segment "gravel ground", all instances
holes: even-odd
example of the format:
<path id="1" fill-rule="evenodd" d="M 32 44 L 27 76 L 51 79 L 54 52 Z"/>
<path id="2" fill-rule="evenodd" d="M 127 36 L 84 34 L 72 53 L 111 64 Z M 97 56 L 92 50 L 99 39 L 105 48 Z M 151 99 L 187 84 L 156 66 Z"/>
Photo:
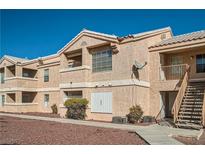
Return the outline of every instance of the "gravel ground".
<path id="1" fill-rule="evenodd" d="M 77 125 L 43 121 L 36 120 L 32 120 L 17 118 L 2 116 L 0 116 L 0 144 L 35 144 L 39 145 L 42 144 L 75 144 L 82 145 L 80 144 L 89 145 L 94 145 L 98 144 L 102 145 L 107 144 L 137 144 L 135 145 L 141 144 L 145 144 L 147 143 L 134 133 L 122 130 L 114 129 L 101 128 L 86 126 Z"/>
<path id="2" fill-rule="evenodd" d="M 60 114 L 45 113 L 39 112 L 28 112 L 22 113 L 8 112 L 0 112 L 1 113 L 17 114 L 24 115 L 38 116 L 47 117 L 56 118 L 60 118 Z"/>
<path id="3" fill-rule="evenodd" d="M 203 133 L 199 139 L 198 141 L 197 138 L 189 137 L 181 137 L 183 136 L 174 137 L 174 138 L 183 143 L 189 145 L 205 145 L 205 132 L 203 132 Z"/>

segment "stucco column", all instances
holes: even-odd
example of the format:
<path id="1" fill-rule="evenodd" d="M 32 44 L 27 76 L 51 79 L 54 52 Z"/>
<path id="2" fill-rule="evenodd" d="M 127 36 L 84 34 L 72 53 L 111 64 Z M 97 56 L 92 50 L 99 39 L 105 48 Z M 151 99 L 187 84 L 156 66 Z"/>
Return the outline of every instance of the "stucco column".
<path id="1" fill-rule="evenodd" d="M 4 68 L 5 78 L 9 77 L 9 71 L 7 67 L 5 66 Z"/>
<path id="2" fill-rule="evenodd" d="M 84 76 L 85 75 L 84 77 L 86 82 L 89 82 L 91 80 L 91 76 L 92 64 L 92 55 L 91 55 L 86 47 L 83 47 L 82 50 L 82 65 L 83 65 L 87 66 L 91 69 L 89 70 L 86 69 Z"/>
<path id="3" fill-rule="evenodd" d="M 16 94 L 15 98 L 16 96 L 16 103 L 22 103 L 22 92 L 21 91 L 17 91 Z"/>
<path id="4" fill-rule="evenodd" d="M 89 53 L 86 47 L 83 47 L 82 50 L 82 65 L 85 65 L 90 66 L 89 59 Z"/>
<path id="5" fill-rule="evenodd" d="M 2 68 L 4 68 L 4 78 L 6 78 L 6 66 Z"/>
<path id="6" fill-rule="evenodd" d="M 5 93 L 5 102 L 3 103 L 8 103 L 8 101 L 7 97 L 8 97 L 7 93 Z"/>
<path id="7" fill-rule="evenodd" d="M 67 68 L 68 64 L 68 61 L 65 55 L 63 54 L 61 54 L 60 59 L 60 69 L 62 69 Z"/>
<path id="8" fill-rule="evenodd" d="M 16 70 L 16 77 L 22 77 L 23 76 L 22 73 L 22 67 L 17 65 L 16 64 L 15 70 L 16 68 L 15 72 Z"/>

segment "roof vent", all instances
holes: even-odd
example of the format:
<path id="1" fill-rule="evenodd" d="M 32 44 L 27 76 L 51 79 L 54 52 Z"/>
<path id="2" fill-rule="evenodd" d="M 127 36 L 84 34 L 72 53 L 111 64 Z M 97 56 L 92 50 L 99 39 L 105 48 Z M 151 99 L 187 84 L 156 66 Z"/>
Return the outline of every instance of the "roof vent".
<path id="1" fill-rule="evenodd" d="M 166 38 L 166 34 L 164 33 L 162 34 L 161 35 L 161 40 L 167 39 Z"/>
<path id="2" fill-rule="evenodd" d="M 43 61 L 41 57 L 40 57 L 36 60 L 38 60 L 39 65 L 43 65 Z"/>

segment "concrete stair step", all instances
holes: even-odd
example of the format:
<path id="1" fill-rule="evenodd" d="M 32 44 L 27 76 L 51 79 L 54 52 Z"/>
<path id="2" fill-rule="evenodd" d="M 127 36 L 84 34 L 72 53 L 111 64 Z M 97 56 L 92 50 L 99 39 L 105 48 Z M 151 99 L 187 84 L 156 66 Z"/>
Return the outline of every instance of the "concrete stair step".
<path id="1" fill-rule="evenodd" d="M 201 98 L 202 97 L 203 99 L 204 95 L 202 95 L 194 94 L 196 95 L 192 94 L 187 94 L 186 96 L 186 94 L 183 96 L 192 97 L 200 97 Z"/>
<path id="2" fill-rule="evenodd" d="M 203 82 L 189 82 L 189 83 L 190 86 L 195 85 L 193 86 L 198 85 L 205 85 L 205 83 Z"/>
<path id="3" fill-rule="evenodd" d="M 204 90 L 204 88 L 200 88 L 192 87 L 188 87 L 187 86 L 186 91 L 190 91 L 191 93 L 191 91 L 198 92 L 202 93 Z"/>
<path id="4" fill-rule="evenodd" d="M 203 126 L 198 124 L 197 126 L 197 124 L 189 123 L 176 123 L 176 126 L 184 128 L 188 128 L 201 129 L 203 128 Z"/>
<path id="5" fill-rule="evenodd" d="M 195 92 L 187 91 L 186 90 L 185 95 L 190 96 L 198 96 L 203 97 L 204 95 L 204 93 L 199 92 Z"/>
<path id="6" fill-rule="evenodd" d="M 201 116 L 202 114 L 202 112 L 197 112 L 183 111 L 179 111 L 179 114 L 188 115 L 197 115 Z"/>
<path id="7" fill-rule="evenodd" d="M 202 109 L 200 108 L 190 108 L 184 107 L 179 110 L 181 111 L 185 111 L 198 112 L 202 112 Z"/>
<path id="8" fill-rule="evenodd" d="M 198 98 L 188 98 L 185 97 L 184 96 L 183 101 L 192 101 L 199 102 L 203 102 L 203 99 L 201 98 L 202 99 Z"/>
<path id="9" fill-rule="evenodd" d="M 202 101 L 198 102 L 187 102 L 183 101 L 182 104 L 190 104 L 203 105 L 203 102 Z"/>
<path id="10" fill-rule="evenodd" d="M 190 91 L 186 89 L 185 93 L 195 94 L 199 94 L 204 95 L 204 90 L 200 90 L 196 91 L 197 90 L 192 90 Z"/>
<path id="11" fill-rule="evenodd" d="M 185 93 L 184 97 L 188 97 L 199 98 L 203 98 L 204 96 L 205 95 L 192 94 L 187 94 Z"/>
<path id="12" fill-rule="evenodd" d="M 189 83 L 188 86 L 205 86 L 205 84 L 203 83 Z"/>
<path id="13" fill-rule="evenodd" d="M 184 95 L 183 99 L 185 99 L 198 100 L 203 101 L 203 96 L 196 96 Z"/>
<path id="14" fill-rule="evenodd" d="M 181 107 L 194 108 L 202 108 L 203 105 L 201 104 L 192 104 L 194 105 L 186 104 L 182 104 Z"/>
<path id="15" fill-rule="evenodd" d="M 179 119 L 176 121 L 180 122 L 191 123 L 197 124 L 201 124 L 201 120 L 195 120 L 183 119 Z"/>
<path id="16" fill-rule="evenodd" d="M 201 116 L 191 115 L 179 115 L 178 118 L 181 119 L 201 119 L 202 117 Z"/>
<path id="17" fill-rule="evenodd" d="M 205 88 L 204 86 L 187 86 L 187 89 L 198 90 L 204 90 Z"/>

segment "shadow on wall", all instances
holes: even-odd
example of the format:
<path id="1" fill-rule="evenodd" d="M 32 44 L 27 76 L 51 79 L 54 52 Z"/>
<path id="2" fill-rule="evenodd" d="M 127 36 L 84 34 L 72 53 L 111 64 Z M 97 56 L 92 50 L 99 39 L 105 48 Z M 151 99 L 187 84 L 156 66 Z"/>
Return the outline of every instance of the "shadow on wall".
<path id="1" fill-rule="evenodd" d="M 144 64 L 140 63 L 139 62 L 135 60 L 134 64 L 132 66 L 132 73 L 131 77 L 133 80 L 133 76 L 134 77 L 139 80 L 139 70 L 143 69 L 147 64 L 147 62 L 144 62 Z"/>
<path id="2" fill-rule="evenodd" d="M 131 77 L 133 80 L 134 77 L 139 80 L 139 71 L 134 64 L 132 67 L 132 73 Z"/>

